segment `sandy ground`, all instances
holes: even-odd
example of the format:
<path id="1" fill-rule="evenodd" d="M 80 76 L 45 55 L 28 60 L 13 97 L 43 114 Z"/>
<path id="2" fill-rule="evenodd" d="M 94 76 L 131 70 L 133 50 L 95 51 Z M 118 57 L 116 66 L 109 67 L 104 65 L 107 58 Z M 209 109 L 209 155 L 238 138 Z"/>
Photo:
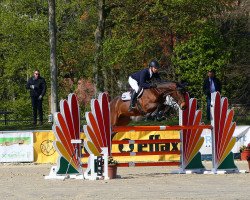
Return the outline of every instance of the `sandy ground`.
<path id="1" fill-rule="evenodd" d="M 250 173 L 240 174 L 224 174 L 210 175 L 190 174 L 186 175 L 176 174 L 171 174 L 170 172 L 179 168 L 175 167 L 147 167 L 125 168 L 118 168 L 118 174 L 122 177 L 117 179 L 92 181 L 84 180 L 75 180 L 69 179 L 63 180 L 45 180 L 44 176 L 48 175 L 51 167 L 49 164 L 44 165 L 26 164 L 0 164 L 0 199 L 16 199 L 20 200 L 24 199 L 28 200 L 35 199 L 56 199 L 60 200 L 81 199 L 143 199 L 225 199 L 250 199 Z M 246 161 L 236 161 L 236 164 L 240 170 L 248 170 L 248 166 Z M 206 169 L 211 169 L 211 162 L 205 162 Z"/>

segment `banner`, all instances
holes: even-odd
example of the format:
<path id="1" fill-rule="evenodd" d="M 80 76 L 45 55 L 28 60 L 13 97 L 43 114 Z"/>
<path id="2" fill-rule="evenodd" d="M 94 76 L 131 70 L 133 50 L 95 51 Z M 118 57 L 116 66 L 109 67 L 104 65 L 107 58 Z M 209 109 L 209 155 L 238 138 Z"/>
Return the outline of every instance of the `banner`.
<path id="1" fill-rule="evenodd" d="M 120 144 L 112 145 L 112 153 L 126 152 L 130 152 L 134 153 L 138 152 L 142 152 L 175 151 L 179 151 L 180 149 L 180 143 L 163 143 L 161 144 Z M 180 136 L 179 131 L 143 131 L 139 132 L 120 132 L 115 135 L 113 139 L 114 140 L 145 140 L 168 139 L 180 139 Z M 132 161 L 135 162 L 158 161 L 179 161 L 180 159 L 180 155 L 173 154 L 169 155 L 165 154 L 167 155 L 158 155 L 136 156 L 119 156 L 114 158 L 119 162 L 128 162 Z"/>
<path id="2" fill-rule="evenodd" d="M 34 159 L 33 152 L 33 133 L 31 132 L 1 132 L 0 135 L 0 162 L 33 162 L 33 157 Z"/>
<path id="3" fill-rule="evenodd" d="M 176 143 L 149 144 L 113 144 L 112 147 L 112 153 L 116 153 L 129 152 L 133 153 L 140 152 L 145 152 L 168 151 L 180 151 L 180 143 L 174 142 Z M 179 131 L 142 131 L 138 132 L 120 132 L 116 133 L 113 139 L 114 140 L 145 140 L 168 139 L 180 139 L 180 136 Z M 154 162 L 159 161 L 179 161 L 180 159 L 180 155 L 175 154 L 171 154 L 167 155 L 156 155 L 134 156 L 115 156 L 114 158 L 119 162 L 145 162 L 150 161 Z M 85 156 L 82 160 L 84 163 L 88 161 L 87 160 Z M 83 140 L 84 138 L 85 140 L 85 135 L 81 135 Z"/>
<path id="4" fill-rule="evenodd" d="M 53 142 L 55 139 L 55 137 L 52 131 L 41 131 L 37 132 L 34 132 L 34 162 L 39 163 L 55 163 L 57 162 L 58 154 L 53 146 Z"/>
<path id="5" fill-rule="evenodd" d="M 236 143 L 233 148 L 232 151 L 234 153 L 239 153 L 240 151 L 240 149 L 244 144 L 246 147 L 249 142 L 250 144 L 250 126 L 236 126 L 236 128 L 233 134 L 233 137 L 236 137 Z M 212 145 L 211 130 L 205 129 L 204 131 L 203 129 L 202 136 L 204 137 L 205 141 L 201 149 L 201 154 L 206 155 L 211 155 L 212 153 Z"/>

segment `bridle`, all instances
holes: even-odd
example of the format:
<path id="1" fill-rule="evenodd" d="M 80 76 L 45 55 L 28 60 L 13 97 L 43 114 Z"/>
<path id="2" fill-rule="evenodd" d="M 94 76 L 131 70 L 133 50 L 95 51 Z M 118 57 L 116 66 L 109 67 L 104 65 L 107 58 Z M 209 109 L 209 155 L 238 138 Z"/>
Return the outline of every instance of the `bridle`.
<path id="1" fill-rule="evenodd" d="M 153 88 L 156 92 L 158 95 L 162 95 L 162 98 L 165 99 L 168 97 L 166 96 L 172 96 L 173 93 L 178 92 L 183 93 L 184 88 L 176 86 L 176 89 L 169 91 L 167 90 L 162 93 L 160 90 L 162 90 L 165 88 Z M 175 101 L 174 101 L 178 106 L 179 107 L 178 103 Z M 177 105 L 173 106 L 174 107 Z"/>

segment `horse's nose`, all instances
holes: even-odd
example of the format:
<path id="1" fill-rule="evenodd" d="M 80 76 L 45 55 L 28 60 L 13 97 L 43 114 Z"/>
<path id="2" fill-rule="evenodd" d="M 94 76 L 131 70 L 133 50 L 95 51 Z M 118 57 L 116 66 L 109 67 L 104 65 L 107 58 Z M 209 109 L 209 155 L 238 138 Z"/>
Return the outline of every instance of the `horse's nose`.
<path id="1" fill-rule="evenodd" d="M 182 110 L 185 110 L 186 108 L 186 103 L 184 102 L 182 102 L 180 106 Z"/>

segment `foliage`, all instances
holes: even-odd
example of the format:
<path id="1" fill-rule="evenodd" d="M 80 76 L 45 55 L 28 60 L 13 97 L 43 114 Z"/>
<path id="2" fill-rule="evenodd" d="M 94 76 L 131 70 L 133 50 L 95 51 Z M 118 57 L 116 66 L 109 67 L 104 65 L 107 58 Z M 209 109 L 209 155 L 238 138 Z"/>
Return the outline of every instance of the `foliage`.
<path id="1" fill-rule="evenodd" d="M 241 153 L 245 150 L 250 150 L 250 144 L 249 142 L 247 146 L 244 145 L 240 147 L 240 151 Z"/>
<path id="2" fill-rule="evenodd" d="M 27 79 L 32 75 L 35 68 L 39 68 L 42 74 L 48 81 L 49 72 L 46 68 L 48 65 L 49 56 L 48 52 L 48 44 L 43 41 L 47 40 L 48 33 L 46 21 L 46 3 L 40 4 L 39 6 L 36 4 L 32 4 L 28 1 L 21 0 L 23 1 L 1 1 L 0 12 L 1 27 L 0 30 L 0 56 L 1 54 L 0 63 L 0 71 L 1 69 L 0 77 L 1 81 L 0 90 L 0 94 L 1 104 L 0 109 L 11 110 L 15 112 L 17 117 L 24 118 L 30 117 L 31 109 L 31 103 L 29 99 L 29 94 L 25 87 Z M 45 112 L 49 106 L 45 103 Z M 45 102 L 47 102 L 47 95 L 45 98 Z"/>
<path id="3" fill-rule="evenodd" d="M 48 87 L 46 96 L 44 98 L 44 115 L 48 117 L 50 101 L 50 69 L 49 58 L 48 11 L 47 1 L 35 1 L 25 0 L 15 1 L 5 0 L 0 2 L 0 28 L 0 77 L 1 81 L 0 90 L 0 110 L 11 110 L 15 112 L 14 119 L 31 119 L 32 114 L 31 103 L 28 92 L 25 87 L 27 79 L 33 75 L 33 69 L 40 69 L 41 75 L 45 78 Z M 61 0 L 57 2 L 57 54 L 59 94 L 59 99 L 67 97 L 69 92 L 73 92 L 77 87 L 79 79 L 85 78 L 91 76 L 91 66 L 93 54 L 93 33 L 94 27 L 93 16 L 90 21 L 91 12 L 93 15 L 93 7 L 89 9 L 83 9 L 83 7 L 88 6 L 86 2 L 80 3 L 76 1 L 68 2 Z M 65 78 L 72 78 L 73 84 L 67 84 Z"/>
<path id="4" fill-rule="evenodd" d="M 108 164 L 111 165 L 117 165 L 118 163 L 117 159 L 116 161 L 112 156 L 109 156 L 108 159 Z"/>
<path id="5" fill-rule="evenodd" d="M 127 89 L 127 79 L 130 74 L 145 67 L 152 58 L 158 59 L 162 65 L 161 74 L 164 80 L 185 80 L 189 82 L 189 91 L 198 99 L 204 99 L 201 88 L 206 69 L 216 69 L 217 73 L 223 84 L 223 95 L 228 96 L 231 102 L 248 104 L 249 100 L 249 83 L 248 79 L 250 34 L 248 29 L 249 19 L 249 5 L 242 1 L 227 0 L 223 1 L 213 0 L 180 0 L 176 1 L 164 0 L 149 1 L 143 0 L 130 0 L 126 1 L 110 0 L 104 4 L 105 21 L 103 47 L 100 73 L 104 81 L 104 88 L 112 98 Z M 47 116 L 50 111 L 50 66 L 48 22 L 48 1 L 32 0 L 1 0 L 0 8 L 0 110 L 11 110 L 16 112 L 11 116 L 15 119 L 31 120 L 31 105 L 28 92 L 25 88 L 26 81 L 32 74 L 34 69 L 38 68 L 47 82 L 48 89 L 44 101 L 44 115 Z M 81 101 L 81 110 L 84 111 L 89 101 L 97 90 L 93 84 L 93 68 L 96 48 L 94 33 L 98 23 L 97 1 L 57 0 L 56 4 L 57 46 L 58 86 L 59 99 L 66 98 L 69 92 L 77 92 Z"/>
<path id="6" fill-rule="evenodd" d="M 222 79 L 222 71 L 225 67 L 229 61 L 230 57 L 230 53 L 225 51 L 225 45 L 218 29 L 219 28 L 209 24 L 206 27 L 195 34 L 188 40 L 182 43 L 176 45 L 175 50 L 175 56 L 173 56 L 173 62 L 176 67 L 176 72 L 180 79 L 188 82 L 189 86 L 189 92 L 193 95 L 198 98 L 202 98 L 202 87 L 204 79 L 207 71 L 213 69 L 215 70 L 217 75 L 219 79 Z"/>

